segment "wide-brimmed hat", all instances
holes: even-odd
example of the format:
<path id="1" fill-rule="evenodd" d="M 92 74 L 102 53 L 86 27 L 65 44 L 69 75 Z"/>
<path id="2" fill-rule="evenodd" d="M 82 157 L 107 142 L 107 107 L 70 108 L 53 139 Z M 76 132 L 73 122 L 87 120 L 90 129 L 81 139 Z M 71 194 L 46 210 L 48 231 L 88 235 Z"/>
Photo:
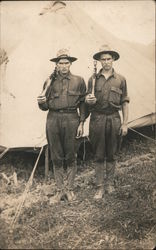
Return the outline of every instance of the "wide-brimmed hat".
<path id="1" fill-rule="evenodd" d="M 100 56 L 103 54 L 111 54 L 114 59 L 114 60 L 118 60 L 120 56 L 119 53 L 113 50 L 107 45 L 103 45 L 99 50 L 99 52 L 97 52 L 97 53 L 93 55 L 93 58 L 96 60 L 100 60 Z"/>
<path id="2" fill-rule="evenodd" d="M 67 59 L 71 62 L 73 62 L 77 60 L 77 58 L 75 57 L 71 57 L 69 52 L 70 51 L 66 49 L 62 49 L 58 51 L 56 57 L 49 60 L 53 62 L 57 62 L 61 59 Z"/>

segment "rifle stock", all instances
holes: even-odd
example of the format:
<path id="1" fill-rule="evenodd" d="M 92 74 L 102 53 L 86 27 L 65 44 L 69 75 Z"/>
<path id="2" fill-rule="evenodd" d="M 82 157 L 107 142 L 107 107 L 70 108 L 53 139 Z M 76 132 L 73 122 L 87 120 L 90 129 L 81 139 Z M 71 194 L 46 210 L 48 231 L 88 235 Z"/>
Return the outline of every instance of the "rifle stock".
<path id="1" fill-rule="evenodd" d="M 41 97 L 45 97 L 49 88 L 56 78 L 57 74 L 57 68 L 55 67 L 54 71 L 49 77 L 46 81 L 44 85 L 43 89 L 40 95 L 39 96 L 39 97 L 43 98 Z"/>
<path id="2" fill-rule="evenodd" d="M 43 90 L 39 96 L 41 97 L 46 96 L 47 91 L 49 88 L 51 84 L 51 80 L 52 79 L 48 78 L 45 83 Z"/>

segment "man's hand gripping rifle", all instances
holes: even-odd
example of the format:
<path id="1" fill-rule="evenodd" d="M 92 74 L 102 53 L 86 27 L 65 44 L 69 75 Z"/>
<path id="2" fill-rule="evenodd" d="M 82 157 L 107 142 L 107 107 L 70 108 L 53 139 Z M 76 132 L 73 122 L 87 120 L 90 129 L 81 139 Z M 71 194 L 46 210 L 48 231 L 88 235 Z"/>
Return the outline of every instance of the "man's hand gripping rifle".
<path id="1" fill-rule="evenodd" d="M 46 102 L 47 100 L 47 92 L 49 88 L 53 82 L 56 78 L 57 74 L 57 68 L 55 67 L 54 71 L 48 78 L 45 82 L 43 89 L 43 90 L 39 96 L 37 98 L 38 103 L 41 104 Z"/>
<path id="2" fill-rule="evenodd" d="M 97 61 L 95 59 L 94 64 L 94 72 L 92 78 L 92 89 L 91 93 L 90 93 L 86 96 L 85 101 L 87 104 L 91 105 L 95 104 L 97 100 L 96 101 L 95 92 L 95 88 L 96 74 L 97 70 L 96 65 L 97 65 Z"/>

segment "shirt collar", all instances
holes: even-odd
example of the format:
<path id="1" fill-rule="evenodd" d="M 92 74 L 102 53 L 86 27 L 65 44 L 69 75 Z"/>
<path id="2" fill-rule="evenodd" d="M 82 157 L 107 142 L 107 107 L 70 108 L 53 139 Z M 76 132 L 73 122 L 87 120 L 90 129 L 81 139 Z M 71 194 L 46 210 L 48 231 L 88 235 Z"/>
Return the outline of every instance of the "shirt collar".
<path id="1" fill-rule="evenodd" d="M 113 67 L 112 71 L 112 75 L 110 76 L 114 76 L 112 77 L 117 78 L 117 74 L 114 69 Z M 98 73 L 97 76 L 97 78 L 100 78 L 100 76 L 104 76 L 102 73 L 102 68 L 101 68 Z"/>
<path id="2" fill-rule="evenodd" d="M 58 72 L 58 76 L 59 80 L 65 79 L 69 79 L 70 81 L 71 77 L 71 73 L 70 71 L 67 75 L 63 76 L 59 74 L 61 73 Z"/>

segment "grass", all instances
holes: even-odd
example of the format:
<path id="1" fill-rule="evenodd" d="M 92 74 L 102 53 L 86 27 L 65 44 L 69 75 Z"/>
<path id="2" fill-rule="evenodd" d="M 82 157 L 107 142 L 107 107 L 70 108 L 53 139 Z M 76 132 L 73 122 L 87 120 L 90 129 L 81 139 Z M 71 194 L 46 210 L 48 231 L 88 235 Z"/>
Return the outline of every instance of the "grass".
<path id="1" fill-rule="evenodd" d="M 24 154 L 8 153 L 1 165 L 0 172 L 4 173 L 9 177 L 15 170 L 18 178 L 18 185 L 16 188 L 12 180 L 9 186 L 3 178 L 0 179 L 1 202 L 0 209 L 1 214 L 0 223 L 0 245 L 1 249 L 153 249 L 156 244 L 156 186 L 155 181 L 156 177 L 155 160 L 155 144 L 145 139 L 137 138 L 127 139 L 123 142 L 123 146 L 118 156 L 117 161 L 115 184 L 116 184 L 116 192 L 112 195 L 107 195 L 100 201 L 94 201 L 93 198 L 96 188 L 95 184 L 94 165 L 90 158 L 84 164 L 79 166 L 78 173 L 75 182 L 75 191 L 78 199 L 74 202 L 61 201 L 58 205 L 49 205 L 49 197 L 56 191 L 52 170 L 48 181 L 44 182 L 44 168 L 42 159 L 35 174 L 34 182 L 15 225 L 12 231 L 10 226 L 16 212 L 17 207 L 21 200 L 21 196 L 24 190 L 32 169 L 36 156 L 30 154 L 29 156 Z"/>

